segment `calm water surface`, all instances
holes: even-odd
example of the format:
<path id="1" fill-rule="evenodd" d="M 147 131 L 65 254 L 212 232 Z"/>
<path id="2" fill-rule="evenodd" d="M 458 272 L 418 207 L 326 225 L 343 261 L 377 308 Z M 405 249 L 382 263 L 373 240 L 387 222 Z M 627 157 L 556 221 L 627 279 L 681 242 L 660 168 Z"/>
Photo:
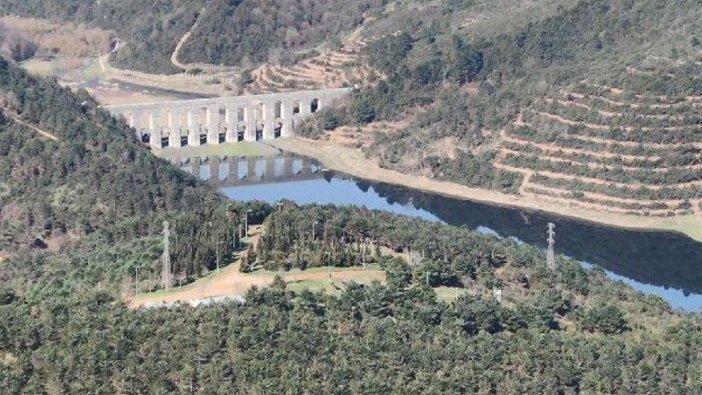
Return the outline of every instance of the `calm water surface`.
<path id="1" fill-rule="evenodd" d="M 680 234 L 668 232 L 630 230 L 603 226 L 583 221 L 535 211 L 496 206 L 451 198 L 386 184 L 369 182 L 330 172 L 323 172 L 317 163 L 309 159 L 289 156 L 273 158 L 206 158 L 174 159 L 185 169 L 219 186 L 226 195 L 235 200 L 261 200 L 273 203 L 284 198 L 302 204 L 317 203 L 322 204 L 355 205 L 462 226 L 544 248 L 548 221 L 556 224 L 556 252 L 575 258 L 588 267 L 595 265 L 605 268 L 609 277 L 623 282 L 642 292 L 658 295 L 675 307 L 689 311 L 702 311 L 702 244 Z"/>

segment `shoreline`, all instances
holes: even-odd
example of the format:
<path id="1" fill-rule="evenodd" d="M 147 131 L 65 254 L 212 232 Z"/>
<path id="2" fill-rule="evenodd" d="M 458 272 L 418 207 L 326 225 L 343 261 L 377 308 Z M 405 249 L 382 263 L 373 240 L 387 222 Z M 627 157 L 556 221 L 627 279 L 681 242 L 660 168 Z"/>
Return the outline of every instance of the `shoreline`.
<path id="1" fill-rule="evenodd" d="M 642 231 L 670 231 L 680 233 L 697 241 L 702 241 L 702 218 L 695 215 L 659 218 L 609 213 L 562 205 L 533 198 L 506 194 L 496 191 L 466 186 L 450 182 L 436 180 L 425 177 L 405 174 L 382 168 L 374 161 L 365 157 L 361 151 L 325 141 L 314 140 L 298 137 L 272 140 L 265 143 L 278 149 L 314 158 L 330 169 L 351 175 L 358 178 L 401 186 L 456 199 L 466 200 L 499 206 L 540 211 L 602 225 Z"/>

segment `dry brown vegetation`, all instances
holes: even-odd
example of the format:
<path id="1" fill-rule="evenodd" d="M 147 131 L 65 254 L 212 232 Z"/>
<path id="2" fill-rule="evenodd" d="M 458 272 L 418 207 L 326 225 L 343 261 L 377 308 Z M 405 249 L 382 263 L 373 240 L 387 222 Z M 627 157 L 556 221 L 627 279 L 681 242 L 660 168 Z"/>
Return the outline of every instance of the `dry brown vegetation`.
<path id="1" fill-rule="evenodd" d="M 30 40 L 28 36 L 22 32 L 18 31 L 7 24 L 0 20 L 0 55 L 14 60 L 19 61 L 29 58 L 34 55 L 36 48 L 36 44 Z"/>
<path id="2" fill-rule="evenodd" d="M 402 121 L 392 122 L 374 122 L 366 125 L 354 126 L 343 126 L 327 133 L 328 140 L 337 144 L 352 148 L 366 148 L 371 145 L 376 134 L 380 132 L 387 133 L 394 133 L 408 126 L 410 120 L 406 119 Z"/>
<path id="3" fill-rule="evenodd" d="M 378 75 L 358 57 L 360 51 L 366 44 L 365 40 L 359 39 L 350 41 L 337 50 L 324 52 L 319 55 L 312 57 L 292 66 L 273 65 L 265 64 L 251 72 L 252 82 L 244 89 L 247 94 L 258 94 L 285 91 L 322 89 L 329 88 L 349 87 L 371 79 L 373 74 Z"/>
<path id="4" fill-rule="evenodd" d="M 37 45 L 37 55 L 43 56 L 60 55 L 75 57 L 81 57 L 96 56 L 109 51 L 112 37 L 110 33 L 101 29 L 87 27 L 83 25 L 59 24 L 40 19 L 14 17 L 16 16 L 5 16 L 0 18 L 0 22 L 14 31 L 26 37 Z"/>

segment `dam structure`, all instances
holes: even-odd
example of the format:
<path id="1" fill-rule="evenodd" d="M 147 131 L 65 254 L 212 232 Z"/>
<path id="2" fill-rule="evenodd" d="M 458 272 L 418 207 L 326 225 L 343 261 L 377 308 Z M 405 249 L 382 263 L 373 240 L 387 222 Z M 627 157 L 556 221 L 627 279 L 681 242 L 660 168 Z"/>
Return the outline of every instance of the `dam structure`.
<path id="1" fill-rule="evenodd" d="M 136 132 L 138 139 L 156 149 L 168 147 L 196 146 L 245 141 L 254 141 L 292 136 L 296 126 L 300 121 L 351 92 L 351 87 L 319 90 L 278 93 L 260 95 L 225 97 L 151 103 L 103 106 L 113 115 L 126 121 Z"/>

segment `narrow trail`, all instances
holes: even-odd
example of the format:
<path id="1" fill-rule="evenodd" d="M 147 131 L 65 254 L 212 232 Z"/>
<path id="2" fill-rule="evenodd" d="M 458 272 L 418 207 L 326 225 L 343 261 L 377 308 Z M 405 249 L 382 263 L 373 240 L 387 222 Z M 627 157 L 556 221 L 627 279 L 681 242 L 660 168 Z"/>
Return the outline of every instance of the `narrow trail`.
<path id="1" fill-rule="evenodd" d="M 649 203 L 663 203 L 675 205 L 685 202 L 685 199 L 668 199 L 646 200 L 630 198 L 625 198 L 607 195 L 595 192 L 586 191 L 582 192 L 584 196 L 593 199 L 623 203 L 635 204 L 640 203 L 644 204 Z M 534 183 L 533 183 L 527 187 L 533 187 L 554 194 L 571 193 L 571 190 L 552 187 Z"/>
<path id="2" fill-rule="evenodd" d="M 585 162 L 571 158 L 565 158 L 547 155 L 540 155 L 539 159 L 546 161 L 559 163 L 572 164 L 587 167 L 591 169 L 616 170 L 619 168 L 625 171 L 634 172 L 668 173 L 672 171 L 685 170 L 691 170 L 693 171 L 702 170 L 702 164 L 648 168 L 631 166 L 603 164 L 592 162 Z M 504 154 L 523 157 L 529 156 L 532 153 L 525 153 L 508 148 L 502 147 L 498 149 Z"/>
<path id="3" fill-rule="evenodd" d="M 191 27 L 181 38 L 177 44 L 171 56 L 171 61 L 173 65 L 179 68 L 184 70 L 188 69 L 188 65 L 181 63 L 178 59 L 180 51 L 182 47 L 188 40 L 191 37 L 192 33 L 197 27 L 199 25 L 200 19 L 206 10 L 205 8 L 202 8 L 198 17 L 194 23 Z"/>
<path id="4" fill-rule="evenodd" d="M 567 136 L 572 139 L 609 145 L 610 146 L 618 146 L 638 148 L 641 147 L 649 149 L 666 149 L 686 147 L 690 147 L 702 149 L 702 142 L 674 143 L 663 143 L 639 142 L 628 140 L 619 140 L 607 139 L 599 137 L 588 136 L 576 134 L 568 134 Z M 531 128 L 535 127 L 531 124 L 524 121 L 523 126 Z M 552 144 L 556 144 L 555 140 Z"/>
<path id="5" fill-rule="evenodd" d="M 45 130 L 41 129 L 14 116 L 8 114 L 9 117 L 15 122 L 31 129 L 35 131 L 42 136 L 55 141 L 59 141 L 59 139 L 56 135 Z"/>
<path id="6" fill-rule="evenodd" d="M 596 203 L 580 201 L 562 197 L 549 195 L 547 190 L 543 190 L 539 187 L 530 187 L 528 188 L 534 192 L 527 192 L 530 196 L 555 204 L 561 205 L 565 207 L 577 208 L 585 210 L 596 210 L 602 213 L 621 215 L 627 215 L 633 210 L 629 209 L 611 206 L 605 204 L 608 202 Z M 669 209 L 653 210 L 650 209 L 646 211 L 651 215 L 663 216 L 670 211 Z"/>
<path id="7" fill-rule="evenodd" d="M 527 187 L 530 185 L 531 177 L 533 176 L 533 172 L 526 172 L 525 171 L 523 180 L 519 187 L 518 192 L 521 195 L 525 195 Z"/>
<path id="8" fill-rule="evenodd" d="M 699 125 L 695 124 L 676 126 L 650 127 L 619 126 L 613 127 L 608 125 L 569 119 L 559 115 L 541 111 L 534 111 L 535 114 L 569 126 L 582 126 L 588 129 L 603 131 L 612 131 L 614 130 L 628 132 L 642 131 L 643 132 L 653 132 L 668 131 L 672 132 L 681 131 L 699 131 Z"/>
<path id="9" fill-rule="evenodd" d="M 639 189 L 660 190 L 666 188 L 680 188 L 698 186 L 702 186 L 702 180 L 698 180 L 679 183 L 673 183 L 662 185 L 649 184 L 638 182 L 626 183 L 611 181 L 583 176 L 578 176 L 545 170 L 539 170 L 538 174 L 551 178 L 571 180 L 579 181 L 585 183 L 612 186 L 622 188 Z M 523 174 L 531 170 L 529 170 L 501 163 L 497 161 L 492 165 L 495 167 L 510 172 Z"/>
<path id="10" fill-rule="evenodd" d="M 654 162 L 662 159 L 657 156 L 642 156 L 622 154 L 617 154 L 606 151 L 593 151 L 585 149 L 575 148 L 570 148 L 558 146 L 551 144 L 540 143 L 527 140 L 509 135 L 504 130 L 500 132 L 500 137 L 502 141 L 513 143 L 522 146 L 533 147 L 546 152 L 556 153 L 561 152 L 565 154 L 582 155 L 605 159 L 612 158 L 622 158 L 623 160 L 634 161 L 638 160 L 643 161 L 650 161 Z"/>

